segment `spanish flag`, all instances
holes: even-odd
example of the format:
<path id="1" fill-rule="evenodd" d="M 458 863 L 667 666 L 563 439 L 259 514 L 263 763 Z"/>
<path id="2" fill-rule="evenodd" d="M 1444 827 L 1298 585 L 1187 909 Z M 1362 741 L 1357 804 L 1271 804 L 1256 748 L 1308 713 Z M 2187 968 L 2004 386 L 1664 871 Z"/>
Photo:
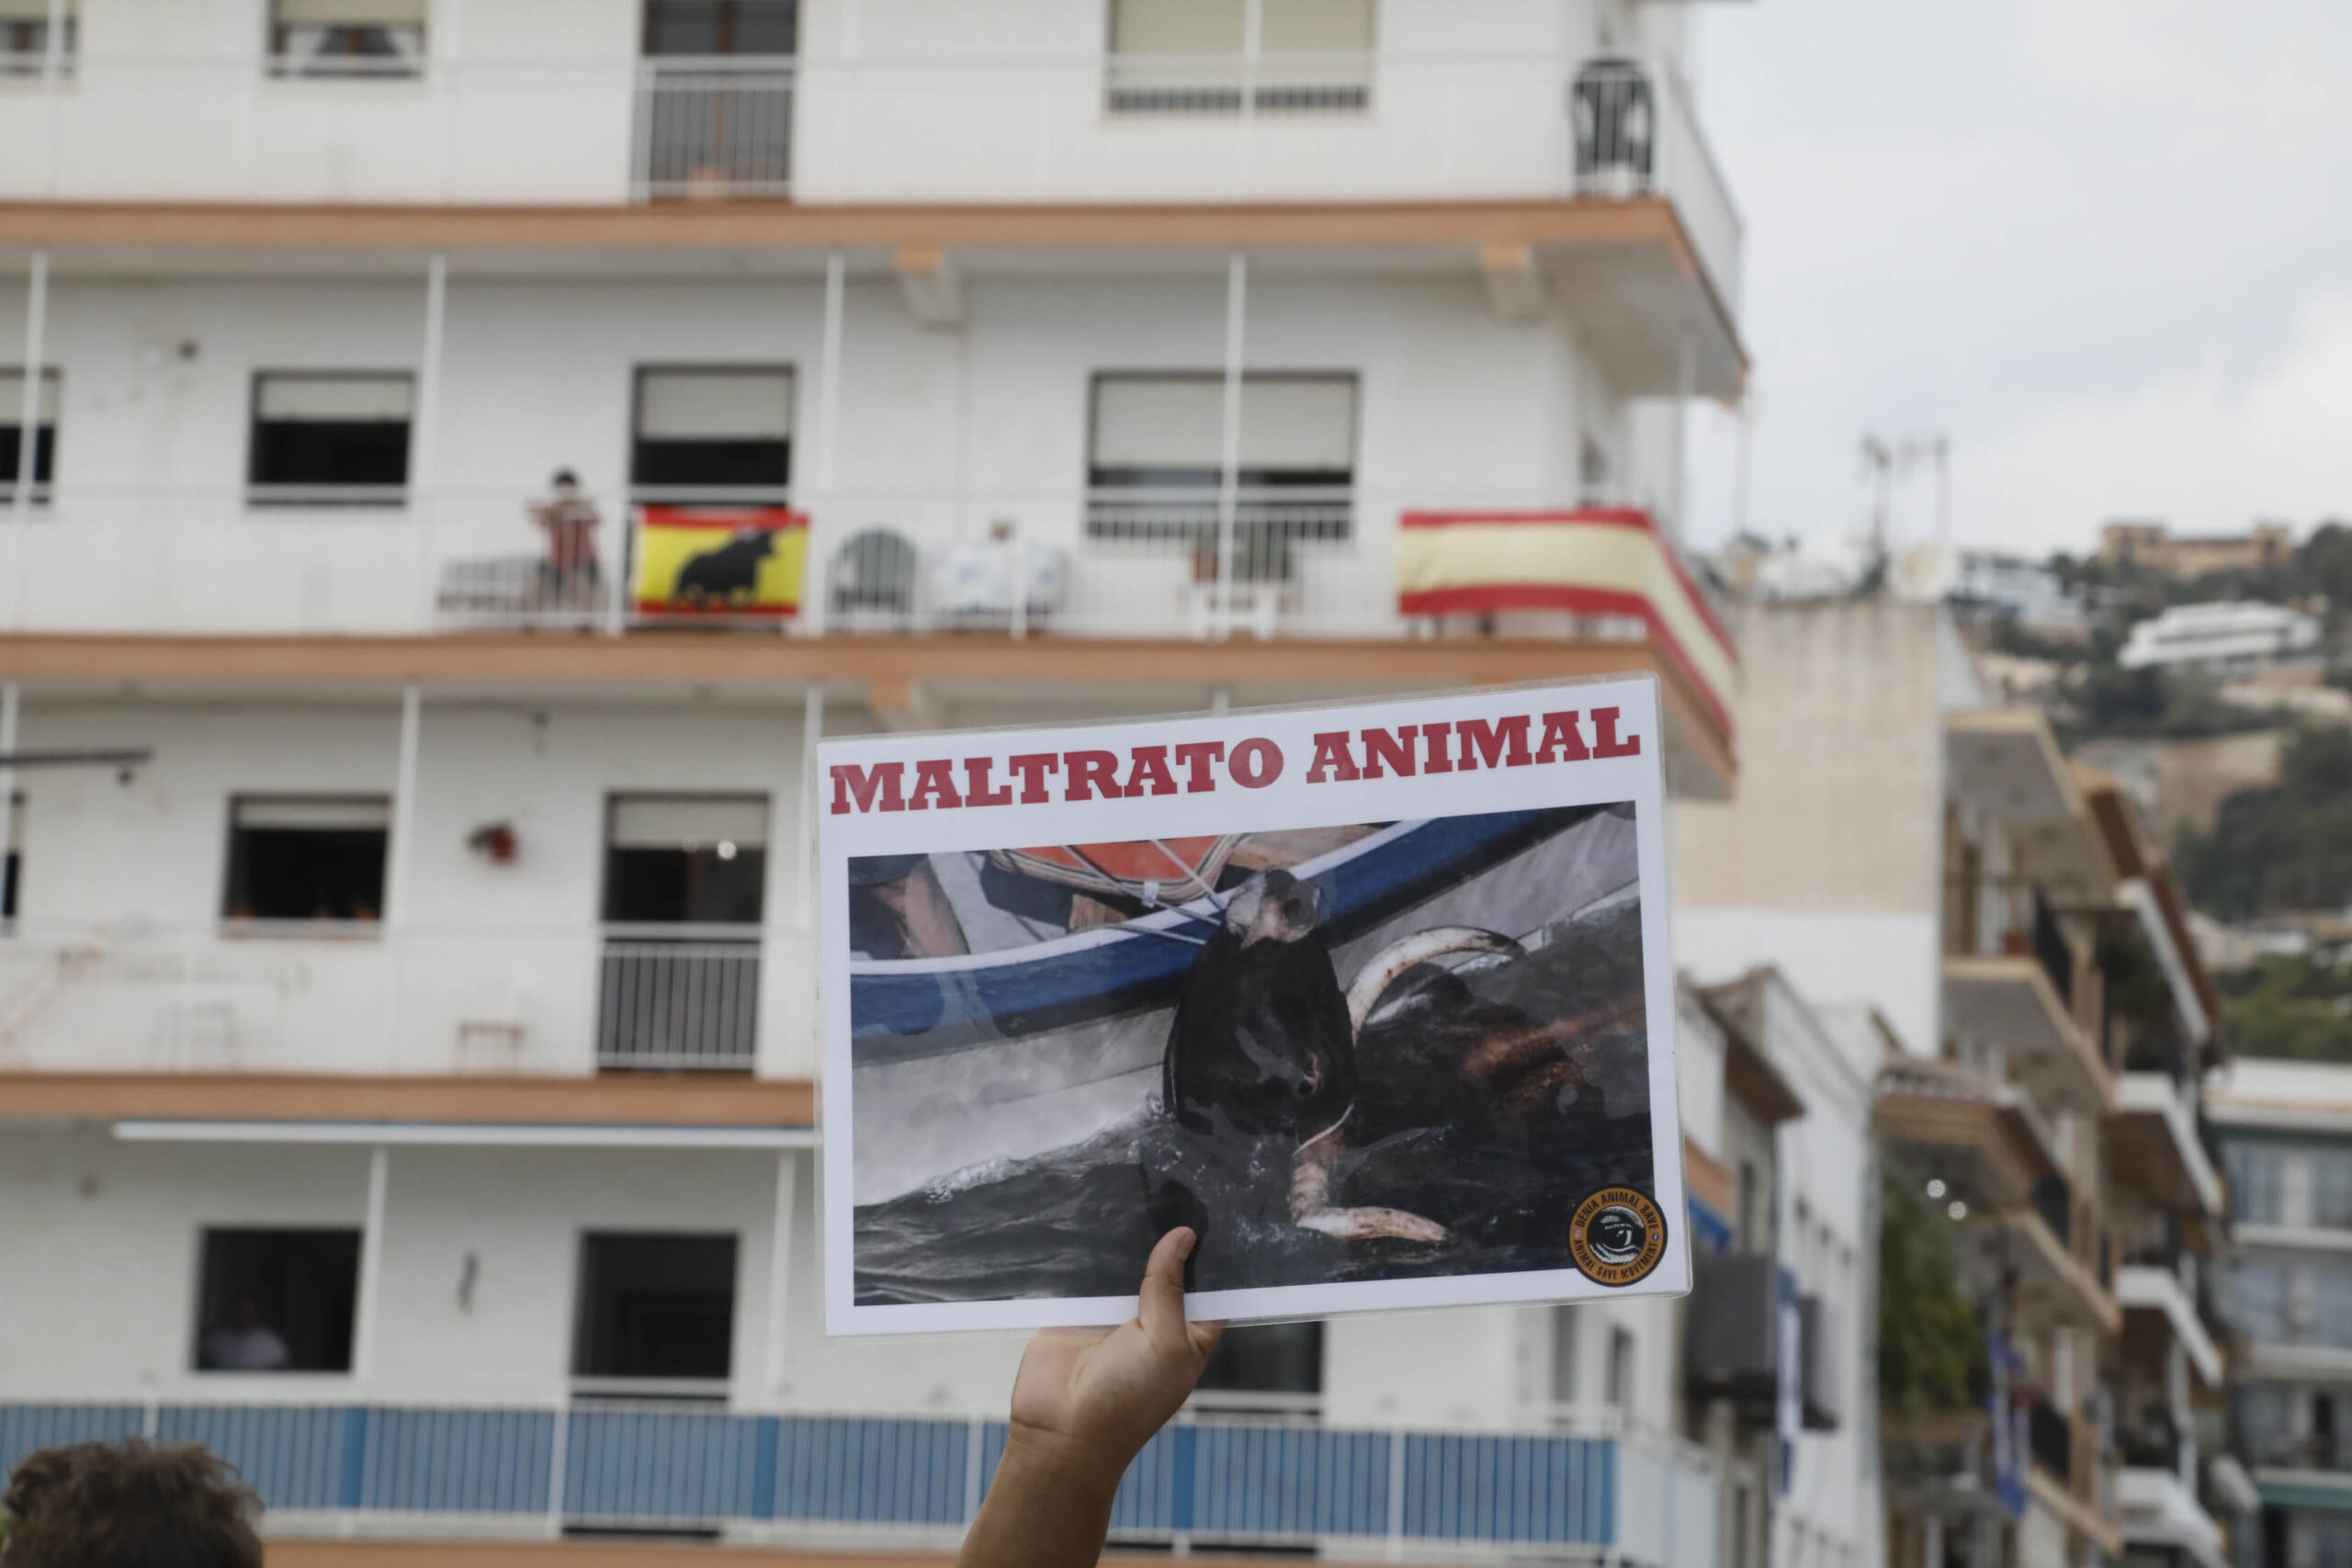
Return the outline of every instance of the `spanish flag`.
<path id="1" fill-rule="evenodd" d="M 1399 612 L 1408 617 L 1545 608 L 1582 615 L 1631 616 L 1644 620 L 1662 650 L 1693 680 L 1721 722 L 1728 723 L 1728 705 L 1736 692 L 1738 667 L 1733 641 L 1652 518 L 1638 510 L 1597 508 L 1561 512 L 1406 512 L 1400 519 L 1396 555 Z"/>
<path id="2" fill-rule="evenodd" d="M 640 508 L 634 544 L 632 594 L 639 615 L 652 616 L 741 616 L 776 618 L 796 615 L 801 601 L 808 527 L 807 515 L 781 507 L 687 508 L 650 505 Z"/>

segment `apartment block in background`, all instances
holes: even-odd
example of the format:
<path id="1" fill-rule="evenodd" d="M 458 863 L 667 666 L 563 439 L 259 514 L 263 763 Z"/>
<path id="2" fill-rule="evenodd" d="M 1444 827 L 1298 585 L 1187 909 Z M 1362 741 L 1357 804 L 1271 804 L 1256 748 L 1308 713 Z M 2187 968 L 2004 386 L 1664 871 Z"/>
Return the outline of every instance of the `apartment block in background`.
<path id="1" fill-rule="evenodd" d="M 834 1343 L 818 1332 L 811 754 L 821 735 L 1159 713 L 1640 670 L 1657 675 L 1678 797 L 1732 790 L 1737 654 L 1679 549 L 1684 408 L 1740 391 L 1740 222 L 1690 107 L 1690 7 L 1635 0 L 1034 0 L 957 9 L 899 0 L 70 0 L 0 17 L 0 750 L 49 757 L 0 780 L 13 898 L 0 978 L 0 1463 L 42 1443 L 133 1431 L 207 1441 L 241 1465 L 282 1533 L 695 1534 L 777 1551 L 821 1538 L 937 1552 L 951 1546 L 992 1463 L 1018 1339 Z M 1130 1479 L 1116 1528 L 1135 1542 L 1471 1553 L 1557 1544 L 1658 1568 L 1717 1568 L 1718 1468 L 1679 1433 L 1674 1318 L 1611 1307 L 1564 1353 L 1550 1309 L 1503 1309 L 1238 1333 L 1201 1398 Z"/>

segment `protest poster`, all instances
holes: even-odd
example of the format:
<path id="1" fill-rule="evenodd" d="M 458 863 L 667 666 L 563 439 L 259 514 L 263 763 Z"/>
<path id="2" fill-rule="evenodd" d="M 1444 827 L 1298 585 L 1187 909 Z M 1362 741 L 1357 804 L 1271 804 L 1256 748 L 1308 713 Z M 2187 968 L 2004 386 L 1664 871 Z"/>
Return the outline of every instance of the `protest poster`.
<path id="1" fill-rule="evenodd" d="M 1657 685 L 1646 675 L 1327 707 L 1265 709 L 1130 723 L 831 740 L 819 750 L 825 1290 L 831 1334 L 1023 1327 L 1124 1321 L 1153 1240 L 1178 1223 L 1201 1233 L 1187 1275 L 1193 1315 L 1247 1321 L 1357 1311 L 1682 1292 L 1690 1276 L 1678 1114 Z"/>

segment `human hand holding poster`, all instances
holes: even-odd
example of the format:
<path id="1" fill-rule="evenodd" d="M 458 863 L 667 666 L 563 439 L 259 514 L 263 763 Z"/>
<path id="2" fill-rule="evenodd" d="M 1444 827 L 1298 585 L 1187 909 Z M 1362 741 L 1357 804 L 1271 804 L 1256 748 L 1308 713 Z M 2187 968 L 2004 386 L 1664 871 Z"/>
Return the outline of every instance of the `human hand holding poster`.
<path id="1" fill-rule="evenodd" d="M 1187 1276 L 1193 1315 L 1249 1320 L 1366 1310 L 1684 1292 L 1690 1280 L 1674 1069 L 1657 688 L 1647 676 L 1321 708 L 1271 709 L 1136 723 L 829 741 L 820 750 L 827 1330 L 838 1334 L 1118 1323 L 1156 1238 L 1178 1224 L 1200 1233 Z"/>

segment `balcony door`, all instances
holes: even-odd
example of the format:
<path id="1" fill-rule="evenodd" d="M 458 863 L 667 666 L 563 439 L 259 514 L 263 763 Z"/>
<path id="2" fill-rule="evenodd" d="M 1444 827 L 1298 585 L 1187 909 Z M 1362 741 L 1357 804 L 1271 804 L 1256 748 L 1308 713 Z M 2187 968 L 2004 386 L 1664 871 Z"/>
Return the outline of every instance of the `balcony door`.
<path id="1" fill-rule="evenodd" d="M 614 796 L 608 806 L 599 990 L 598 1059 L 602 1070 L 748 1070 L 756 1049 L 768 808 L 766 796 L 752 795 L 633 795 Z"/>
<path id="2" fill-rule="evenodd" d="M 779 197 L 789 195 L 795 66 L 797 45 L 798 0 L 644 0 L 642 39 L 644 59 L 639 114 L 636 185 L 644 198 Z"/>

